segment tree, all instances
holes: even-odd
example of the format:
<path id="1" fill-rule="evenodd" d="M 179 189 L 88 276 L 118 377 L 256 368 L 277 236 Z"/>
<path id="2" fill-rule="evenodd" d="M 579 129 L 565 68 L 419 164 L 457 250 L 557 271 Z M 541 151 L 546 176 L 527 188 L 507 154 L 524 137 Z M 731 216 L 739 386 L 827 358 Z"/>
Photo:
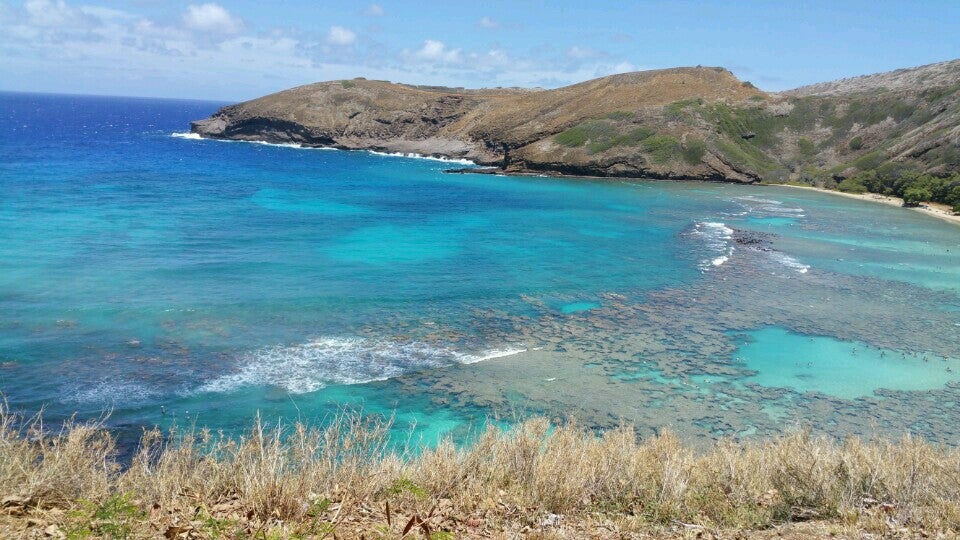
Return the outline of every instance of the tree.
<path id="1" fill-rule="evenodd" d="M 867 187 L 860 181 L 858 174 L 857 176 L 845 179 L 838 185 L 838 189 L 843 192 L 860 194 L 868 191 Z"/>
<path id="2" fill-rule="evenodd" d="M 930 189 L 924 186 L 911 186 L 904 191 L 903 196 L 905 206 L 916 206 L 923 202 L 931 200 L 932 196 Z"/>

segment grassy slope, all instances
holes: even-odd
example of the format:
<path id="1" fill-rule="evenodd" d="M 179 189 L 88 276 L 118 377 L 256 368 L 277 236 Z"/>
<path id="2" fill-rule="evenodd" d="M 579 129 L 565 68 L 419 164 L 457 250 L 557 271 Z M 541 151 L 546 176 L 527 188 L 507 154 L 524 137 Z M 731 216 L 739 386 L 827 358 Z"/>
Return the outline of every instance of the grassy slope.
<path id="1" fill-rule="evenodd" d="M 378 81 L 337 81 L 300 87 L 227 108 L 218 115 L 228 126 L 224 132 L 217 123 L 197 127 L 207 135 L 335 145 L 347 148 L 378 148 L 466 157 L 485 164 L 504 165 L 513 172 L 540 171 L 575 175 L 660 177 L 748 181 L 793 181 L 834 188 L 843 178 L 889 165 L 942 177 L 960 173 L 960 60 L 806 87 L 781 94 L 766 94 L 721 68 L 703 67 L 670 69 L 613 75 L 553 90 L 420 88 Z"/>
<path id="2" fill-rule="evenodd" d="M 563 538 L 660 537 L 740 533 L 761 537 L 842 535 L 960 531 L 960 452 L 908 438 L 898 441 L 836 441 L 814 438 L 803 432 L 753 444 L 721 443 L 698 455 L 667 433 L 641 442 L 628 427 L 596 435 L 572 425 L 551 426 L 544 420 L 532 419 L 507 432 L 491 428 L 463 448 L 446 442 L 415 455 L 391 452 L 385 423 L 346 414 L 320 431 L 297 425 L 274 430 L 258 424 L 240 441 L 227 441 L 203 432 L 146 433 L 132 464 L 123 470 L 113 457 L 114 447 L 109 433 L 95 425 L 71 425 L 58 434 L 41 436 L 36 424 L 22 432 L 16 419 L 4 410 L 0 416 L 0 533 L 3 537 L 216 538 L 474 538 L 504 537 Z"/>

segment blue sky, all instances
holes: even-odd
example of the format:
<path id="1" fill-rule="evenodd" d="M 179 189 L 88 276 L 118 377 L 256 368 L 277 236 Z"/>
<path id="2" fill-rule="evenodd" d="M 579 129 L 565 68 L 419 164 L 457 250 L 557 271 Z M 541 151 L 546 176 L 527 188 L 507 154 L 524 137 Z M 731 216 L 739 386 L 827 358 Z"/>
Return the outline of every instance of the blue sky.
<path id="1" fill-rule="evenodd" d="M 475 2 L 381 1 L 366 3 L 307 0 L 166 1 L 158 0 L 0 0 L 0 90 L 241 100 L 305 83 L 361 76 L 409 83 L 463 86 L 560 86 L 616 72 L 690 65 L 720 65 L 765 90 L 781 90 L 816 82 L 960 58 L 960 0 L 909 2 L 881 1 L 737 1 L 725 2 L 643 1 L 525 2 L 520 0 Z"/>

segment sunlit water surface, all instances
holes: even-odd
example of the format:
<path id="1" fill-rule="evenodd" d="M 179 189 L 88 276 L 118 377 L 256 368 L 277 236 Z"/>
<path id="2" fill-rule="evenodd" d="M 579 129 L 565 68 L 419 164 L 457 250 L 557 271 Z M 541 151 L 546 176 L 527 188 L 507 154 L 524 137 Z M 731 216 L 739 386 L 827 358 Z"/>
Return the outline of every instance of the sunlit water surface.
<path id="1" fill-rule="evenodd" d="M 428 442 L 448 434 L 459 438 L 492 416 L 507 421 L 525 414 L 571 417 L 598 429 L 632 421 L 642 435 L 669 427 L 692 442 L 774 434 L 803 423 L 833 435 L 913 432 L 954 445 L 960 438 L 960 228 L 910 211 L 787 188 L 668 182 L 566 180 L 443 174 L 449 163 L 352 152 L 198 140 L 182 135 L 189 121 L 213 113 L 216 103 L 135 99 L 0 94 L 0 389 L 14 409 L 62 419 L 75 412 L 85 419 L 110 410 L 109 424 L 132 435 L 143 426 L 194 423 L 232 431 L 245 427 L 255 414 L 320 423 L 344 405 L 396 417 L 397 430 L 413 429 Z"/>

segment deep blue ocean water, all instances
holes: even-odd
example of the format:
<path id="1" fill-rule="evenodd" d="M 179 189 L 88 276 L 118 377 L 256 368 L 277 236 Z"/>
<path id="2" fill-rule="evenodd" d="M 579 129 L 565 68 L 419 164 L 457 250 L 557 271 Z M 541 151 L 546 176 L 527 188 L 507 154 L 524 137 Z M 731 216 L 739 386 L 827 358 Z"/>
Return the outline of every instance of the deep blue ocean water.
<path id="1" fill-rule="evenodd" d="M 247 425 L 256 413 L 318 422 L 345 405 L 395 417 L 404 430 L 412 423 L 429 441 L 491 417 L 533 413 L 576 418 L 600 428 L 626 418 L 643 431 L 670 426 L 692 439 L 772 433 L 806 421 L 828 432 L 864 434 L 880 421 L 892 431 L 909 430 L 957 444 L 960 430 L 950 419 L 960 408 L 960 228 L 911 211 L 786 188 L 676 182 L 564 180 L 442 173 L 451 163 L 365 153 L 202 140 L 184 136 L 190 121 L 208 116 L 222 104 L 190 101 L 0 93 L 0 389 L 12 408 L 56 418 L 110 416 L 108 422 L 121 430 L 188 421 L 230 431 Z"/>

